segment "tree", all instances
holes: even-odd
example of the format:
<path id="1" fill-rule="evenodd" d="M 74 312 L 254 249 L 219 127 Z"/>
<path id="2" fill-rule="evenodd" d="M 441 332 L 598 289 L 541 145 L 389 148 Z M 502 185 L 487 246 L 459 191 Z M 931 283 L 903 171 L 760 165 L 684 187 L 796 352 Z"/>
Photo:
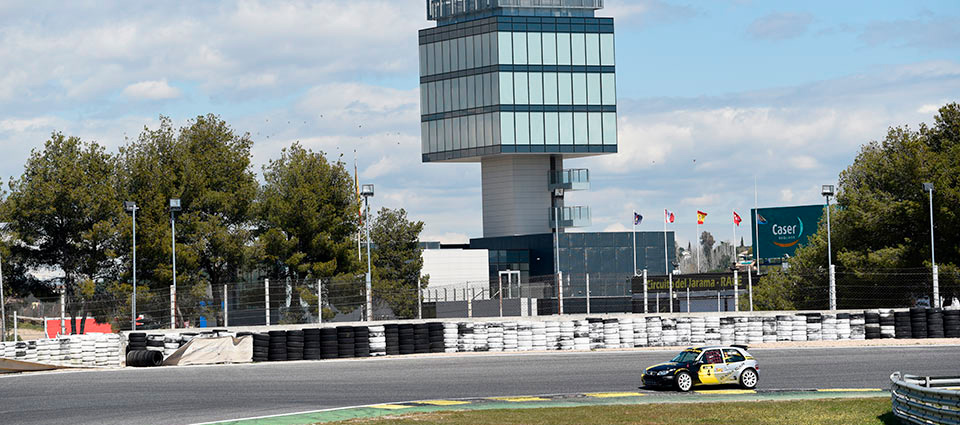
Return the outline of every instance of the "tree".
<path id="1" fill-rule="evenodd" d="M 350 284 L 328 286 L 329 297 L 343 312 L 357 308 L 355 292 L 363 289 L 361 280 L 356 279 L 360 269 L 355 240 L 359 223 L 357 198 L 355 185 L 343 162 L 328 162 L 323 153 L 305 149 L 297 142 L 288 148 L 283 149 L 279 158 L 271 161 L 262 169 L 265 182 L 260 191 L 257 210 L 258 224 L 258 249 L 260 253 L 260 263 L 270 277 L 301 282 L 305 279 L 333 278 Z M 315 304 L 315 295 L 301 289 L 302 299 Z"/>
<path id="2" fill-rule="evenodd" d="M 882 141 L 874 141 L 863 146 L 854 162 L 840 174 L 836 206 L 831 210 L 832 242 L 837 273 L 838 308 L 883 307 L 909 306 L 915 298 L 929 296 L 930 238 L 928 196 L 921 188 L 921 182 L 933 182 L 935 186 L 933 210 L 938 264 L 940 268 L 941 295 L 948 299 L 959 296 L 960 265 L 960 243 L 955 236 L 960 229 L 960 107 L 953 103 L 941 107 L 931 128 L 922 123 L 917 132 L 905 127 L 890 128 Z M 825 218 L 804 246 L 790 259 L 790 273 L 775 273 L 763 279 L 762 285 L 778 285 L 769 291 L 771 305 L 788 303 L 800 308 L 824 308 L 826 300 L 827 241 Z"/>
<path id="3" fill-rule="evenodd" d="M 417 309 L 418 283 L 421 290 L 427 286 L 427 279 L 421 277 L 423 262 L 419 245 L 419 238 L 424 225 L 422 221 L 409 221 L 405 210 L 382 208 L 372 224 L 371 238 L 376 247 L 372 259 L 375 266 L 373 285 L 373 294 L 378 301 L 387 304 L 398 318 L 415 318 Z"/>
<path id="4" fill-rule="evenodd" d="M 178 307 L 181 320 L 209 313 L 221 323 L 222 285 L 236 280 L 238 276 L 250 263 L 253 252 L 249 245 L 253 236 L 252 210 L 258 187 L 250 162 L 252 142 L 247 134 L 237 135 L 225 122 L 215 115 L 197 116 L 181 129 L 175 130 L 169 118 L 161 116 L 161 126 L 155 130 L 145 129 L 137 141 L 121 149 L 123 189 L 128 200 L 136 201 L 140 208 L 138 215 L 138 239 L 140 279 L 153 289 L 163 293 L 172 282 L 172 231 L 168 199 L 181 198 L 182 211 L 176 215 Z M 212 301 L 205 308 L 199 304 L 212 293 Z"/>
<path id="5" fill-rule="evenodd" d="M 77 333 L 76 318 L 79 314 L 84 319 L 91 313 L 101 319 L 111 316 L 110 311 L 116 307 L 113 303 L 95 303 L 110 281 L 114 280 L 119 272 L 116 251 L 119 233 L 117 229 L 122 214 L 114 172 L 116 165 L 115 158 L 104 151 L 102 146 L 54 132 L 41 151 L 33 150 L 20 178 L 9 182 L 10 194 L 3 206 L 2 214 L 13 242 L 9 246 L 13 257 L 22 261 L 18 266 L 24 275 L 27 269 L 46 268 L 59 270 L 63 272 L 62 284 L 66 299 L 66 309 L 71 315 L 71 333 Z M 81 334 L 85 319 L 81 321 Z"/>

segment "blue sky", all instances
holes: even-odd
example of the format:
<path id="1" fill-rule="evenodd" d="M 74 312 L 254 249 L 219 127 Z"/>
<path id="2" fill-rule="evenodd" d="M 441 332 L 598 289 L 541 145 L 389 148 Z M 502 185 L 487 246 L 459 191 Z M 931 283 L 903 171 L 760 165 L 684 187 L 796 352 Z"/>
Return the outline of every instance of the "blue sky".
<path id="1" fill-rule="evenodd" d="M 416 30 L 429 26 L 422 0 L 338 1 L 248 1 L 228 2 L 166 2 L 78 1 L 66 3 L 0 2 L 0 177 L 19 176 L 30 150 L 41 146 L 52 131 L 62 131 L 115 149 L 166 114 L 181 124 L 193 116 L 213 112 L 253 138 L 255 170 L 293 142 L 351 161 L 357 148 L 362 181 L 378 185 L 374 206 L 401 207 L 426 224 L 424 239 L 462 242 L 481 235 L 479 164 L 421 164 L 419 148 Z M 647 217 L 640 229 L 661 230 L 660 214 L 665 207 L 677 212 L 678 222 L 671 227 L 682 242 L 694 237 L 696 209 L 710 213 L 703 228 L 722 240 L 732 237 L 731 209 L 746 217 L 754 202 L 755 177 L 761 207 L 820 203 L 819 185 L 834 182 L 863 144 L 883 137 L 888 127 L 930 122 L 938 106 L 960 99 L 960 3 L 953 1 L 832 1 L 778 2 L 741 0 L 698 2 L 608 0 L 598 15 L 616 18 L 620 154 L 567 162 L 568 167 L 590 167 L 593 190 L 569 194 L 569 202 L 593 207 L 593 227 L 584 230 L 628 230 L 634 208 Z"/>

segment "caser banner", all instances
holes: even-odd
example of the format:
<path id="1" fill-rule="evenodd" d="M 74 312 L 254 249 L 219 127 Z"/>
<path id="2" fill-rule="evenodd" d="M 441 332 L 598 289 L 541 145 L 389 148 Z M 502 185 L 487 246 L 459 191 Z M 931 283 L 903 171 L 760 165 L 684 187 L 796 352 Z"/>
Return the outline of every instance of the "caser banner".
<path id="1" fill-rule="evenodd" d="M 764 261 L 777 260 L 794 255 L 796 248 L 805 244 L 809 236 L 817 232 L 819 222 L 824 213 L 824 205 L 809 205 L 805 206 L 781 207 L 751 209 L 751 223 L 750 234 L 757 232 L 757 238 L 753 248 Z"/>

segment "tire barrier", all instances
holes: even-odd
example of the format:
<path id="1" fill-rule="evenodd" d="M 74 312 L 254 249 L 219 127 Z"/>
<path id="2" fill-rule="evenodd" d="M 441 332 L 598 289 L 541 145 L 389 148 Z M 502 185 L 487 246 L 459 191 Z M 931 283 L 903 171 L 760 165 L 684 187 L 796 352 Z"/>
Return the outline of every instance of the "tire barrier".
<path id="1" fill-rule="evenodd" d="M 371 326 L 343 326 L 293 330 L 273 330 L 259 334 L 241 333 L 253 337 L 253 361 L 311 360 L 425 353 L 434 353 L 617 349 L 623 348 L 703 345 L 755 344 L 794 341 L 825 341 L 925 337 L 960 337 L 960 310 L 915 308 L 908 311 L 871 310 L 860 313 L 804 313 L 796 314 L 727 316 L 641 315 L 570 320 L 455 321 L 419 323 L 388 323 Z M 7 343 L 3 345 L 2 356 L 53 362 L 66 360 L 72 364 L 111 365 L 119 363 L 119 347 L 111 357 L 110 348 L 119 346 L 119 342 L 72 336 L 59 340 Z M 233 335 L 225 330 L 164 335 L 135 332 L 128 334 L 128 351 L 151 351 L 165 354 L 193 338 Z"/>
<path id="2" fill-rule="evenodd" d="M 164 357 L 162 352 L 154 350 L 134 350 L 128 352 L 126 355 L 126 365 L 132 367 L 158 367 L 162 365 Z"/>
<path id="3" fill-rule="evenodd" d="M 924 377 L 909 375 L 904 375 L 899 372 L 895 372 L 890 376 L 891 384 L 891 400 L 893 413 L 902 423 L 917 424 L 935 424 L 960 425 L 960 392 L 956 389 L 960 384 L 960 377 Z"/>
<path id="4" fill-rule="evenodd" d="M 13 341 L 0 343 L 0 357 L 28 362 L 64 366 L 95 367 L 119 367 L 123 353 L 120 342 L 120 334 L 86 334 L 84 335 L 70 335 L 52 339 L 45 339 L 25 341 Z M 145 336 L 135 337 L 139 344 L 145 344 Z"/>

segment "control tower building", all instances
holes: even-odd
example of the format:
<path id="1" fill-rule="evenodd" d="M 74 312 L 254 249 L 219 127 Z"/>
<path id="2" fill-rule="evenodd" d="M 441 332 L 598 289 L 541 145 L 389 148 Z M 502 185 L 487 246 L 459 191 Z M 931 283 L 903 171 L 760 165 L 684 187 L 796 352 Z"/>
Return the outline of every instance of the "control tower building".
<path id="1" fill-rule="evenodd" d="M 563 168 L 566 159 L 617 153 L 617 124 L 614 19 L 594 17 L 595 11 L 603 7 L 603 0 L 427 0 L 427 17 L 438 25 L 419 31 L 422 162 L 477 162 L 481 163 L 483 238 L 490 238 L 562 232 L 563 227 L 590 226 L 590 207 L 564 205 L 564 191 L 589 189 L 590 181 L 587 169 Z"/>

